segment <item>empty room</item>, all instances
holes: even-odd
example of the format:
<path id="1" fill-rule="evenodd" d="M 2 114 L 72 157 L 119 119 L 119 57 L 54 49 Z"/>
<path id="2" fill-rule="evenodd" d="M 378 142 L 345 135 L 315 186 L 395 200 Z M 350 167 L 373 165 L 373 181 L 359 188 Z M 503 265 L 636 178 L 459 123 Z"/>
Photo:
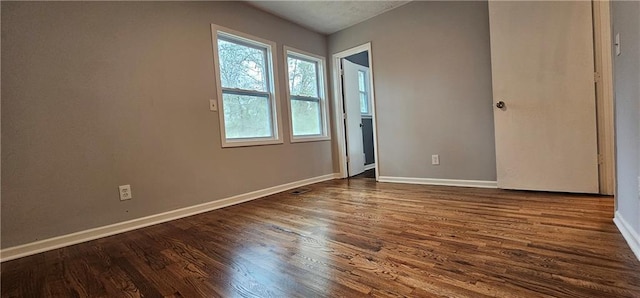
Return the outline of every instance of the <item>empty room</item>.
<path id="1" fill-rule="evenodd" d="M 640 297 L 640 1 L 485 1 L 197 1 L 193 2 L 109 1 L 64 2 L 1 1 L 0 204 L 0 297 Z"/>

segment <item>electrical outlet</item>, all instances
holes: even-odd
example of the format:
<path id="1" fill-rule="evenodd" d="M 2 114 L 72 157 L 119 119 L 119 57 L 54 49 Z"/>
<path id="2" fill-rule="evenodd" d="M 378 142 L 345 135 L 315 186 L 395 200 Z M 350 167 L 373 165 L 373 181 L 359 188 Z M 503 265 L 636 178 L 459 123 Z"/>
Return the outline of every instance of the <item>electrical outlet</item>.
<path id="1" fill-rule="evenodd" d="M 128 200 L 132 199 L 131 186 L 129 185 L 120 185 L 119 188 L 120 199 L 121 201 Z"/>
<path id="2" fill-rule="evenodd" d="M 618 33 L 617 32 L 614 38 L 614 44 L 615 52 L 616 56 L 620 56 L 621 54 L 621 47 L 620 34 Z"/>
<path id="3" fill-rule="evenodd" d="M 210 111 L 217 111 L 217 101 L 214 99 L 210 99 L 209 104 L 210 102 L 210 107 L 209 105 Z"/>
<path id="4" fill-rule="evenodd" d="M 439 159 L 439 155 L 432 155 L 432 165 L 439 165 L 440 163 Z"/>

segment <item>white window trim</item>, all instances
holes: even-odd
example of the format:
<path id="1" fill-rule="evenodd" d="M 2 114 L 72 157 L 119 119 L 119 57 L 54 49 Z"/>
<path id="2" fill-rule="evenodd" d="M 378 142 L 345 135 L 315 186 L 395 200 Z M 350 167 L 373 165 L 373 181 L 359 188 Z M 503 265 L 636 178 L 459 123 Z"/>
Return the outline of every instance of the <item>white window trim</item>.
<path id="1" fill-rule="evenodd" d="M 279 95 L 279 88 L 277 67 L 275 67 L 277 44 L 274 42 L 214 24 L 211 24 L 212 40 L 216 88 L 218 107 L 218 115 L 220 126 L 220 134 L 222 147 L 233 147 L 283 144 L 282 131 L 282 126 L 279 115 L 281 114 Z M 273 136 L 269 138 L 227 139 L 226 135 L 224 119 L 224 110 L 220 72 L 220 65 L 218 49 L 218 32 L 225 34 L 246 43 L 266 48 L 267 52 L 267 75 L 270 79 L 269 84 L 272 118 L 272 126 Z"/>
<path id="2" fill-rule="evenodd" d="M 306 52 L 289 46 L 284 46 L 284 59 L 285 71 L 287 107 L 289 118 L 290 139 L 291 143 L 322 141 L 331 140 L 330 129 L 328 117 L 329 110 L 327 97 L 328 91 L 327 80 L 326 61 L 325 57 Z M 303 136 L 295 136 L 293 133 L 293 123 L 291 107 L 291 97 L 289 84 L 288 55 L 297 56 L 303 59 L 314 61 L 318 63 L 318 70 L 320 74 L 318 77 L 320 86 L 319 91 L 322 127 L 323 133 L 322 135 Z"/>
<path id="3" fill-rule="evenodd" d="M 370 118 L 372 117 L 371 98 L 370 94 L 369 77 L 369 68 L 358 64 L 356 64 L 358 68 L 358 71 L 362 71 L 364 74 L 365 89 L 364 94 L 366 95 L 368 111 L 367 113 L 361 113 L 361 116 L 365 118 Z M 359 94 L 363 93 L 359 89 Z"/>

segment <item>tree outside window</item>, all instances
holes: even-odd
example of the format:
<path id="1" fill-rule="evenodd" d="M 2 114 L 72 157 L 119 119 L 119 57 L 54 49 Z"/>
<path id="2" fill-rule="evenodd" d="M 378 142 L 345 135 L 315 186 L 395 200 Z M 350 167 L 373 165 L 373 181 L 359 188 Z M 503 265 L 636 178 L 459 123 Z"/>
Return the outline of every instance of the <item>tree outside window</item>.
<path id="1" fill-rule="evenodd" d="M 286 50 L 287 56 L 288 83 L 290 104 L 292 135 L 292 139 L 307 140 L 311 137 L 327 138 L 326 125 L 326 112 L 324 94 L 324 63 L 323 59 L 291 50 Z"/>

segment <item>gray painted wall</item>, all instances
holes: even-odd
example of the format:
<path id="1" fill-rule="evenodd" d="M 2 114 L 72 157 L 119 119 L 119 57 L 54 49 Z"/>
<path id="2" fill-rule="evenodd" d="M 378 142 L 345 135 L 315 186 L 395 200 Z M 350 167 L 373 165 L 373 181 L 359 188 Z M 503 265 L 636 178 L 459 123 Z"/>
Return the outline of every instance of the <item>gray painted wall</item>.
<path id="1" fill-rule="evenodd" d="M 331 143 L 327 141 L 289 144 L 282 45 L 287 45 L 326 57 L 327 45 L 325 37 L 239 2 L 2 2 L 2 92 L 2 199 L 1 240 L 3 248 L 220 199 L 277 185 L 332 173 Z M 218 114 L 208 110 L 208 99 L 216 97 L 210 27 L 211 22 L 277 42 L 277 59 L 285 141 L 282 145 L 221 149 Z M 132 184 L 133 200 L 122 202 L 118 198 L 118 185 Z"/>
<path id="2" fill-rule="evenodd" d="M 616 112 L 616 149 L 617 161 L 616 165 L 617 187 L 617 213 L 632 226 L 636 233 L 640 235 L 640 202 L 638 198 L 638 176 L 640 176 L 640 34 L 640 2 L 634 1 L 612 1 L 613 34 L 620 33 L 621 39 L 622 51 L 620 56 L 615 56 L 614 50 L 614 83 Z"/>
<path id="3" fill-rule="evenodd" d="M 493 122 L 488 7 L 486 2 L 430 2 L 416 1 L 329 36 L 329 53 L 333 54 L 368 42 L 372 42 L 372 68 L 374 73 L 378 136 L 379 163 L 380 175 L 403 177 L 483 180 L 496 181 L 495 151 Z M 431 166 L 431 154 L 440 154 L 441 166 Z M 338 169 L 337 160 L 333 168 Z"/>

